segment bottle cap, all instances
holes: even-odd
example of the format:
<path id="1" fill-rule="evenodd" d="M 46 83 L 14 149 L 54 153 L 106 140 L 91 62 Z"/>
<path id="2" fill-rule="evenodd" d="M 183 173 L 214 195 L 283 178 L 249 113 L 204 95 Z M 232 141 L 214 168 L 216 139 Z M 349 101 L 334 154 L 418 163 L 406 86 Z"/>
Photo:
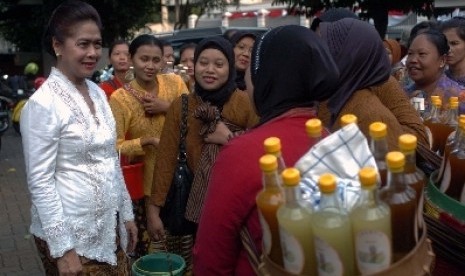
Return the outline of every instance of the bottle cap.
<path id="1" fill-rule="evenodd" d="M 432 102 L 436 107 L 440 108 L 442 105 L 442 100 L 440 98 L 436 98 L 432 100 Z"/>
<path id="2" fill-rule="evenodd" d="M 381 122 L 373 122 L 375 123 L 371 123 L 369 127 L 369 135 L 373 138 L 381 138 L 386 137 L 387 133 L 387 125 Z"/>
<path id="3" fill-rule="evenodd" d="M 373 167 L 364 167 L 360 169 L 359 174 L 359 179 L 362 186 L 367 186 L 365 187 L 373 186 L 376 184 L 377 178 L 377 172 L 375 168 Z"/>
<path id="4" fill-rule="evenodd" d="M 458 97 L 454 96 L 453 96 L 449 98 L 449 103 L 456 102 L 458 103 L 459 101 Z"/>
<path id="5" fill-rule="evenodd" d="M 459 116 L 459 120 L 463 118 L 465 119 L 465 114 L 460 114 Z"/>
<path id="6" fill-rule="evenodd" d="M 440 96 L 438 95 L 433 95 L 430 97 L 432 102 L 437 99 L 440 99 Z"/>
<path id="7" fill-rule="evenodd" d="M 417 145 L 417 138 L 415 135 L 409 134 L 404 134 L 399 136 L 398 141 L 399 146 L 400 150 L 404 152 L 407 151 L 413 151 L 416 149 Z"/>
<path id="8" fill-rule="evenodd" d="M 357 117 L 353 114 L 346 114 L 342 116 L 340 120 L 341 127 L 343 127 L 349 124 L 353 123 L 357 123 Z"/>
<path id="9" fill-rule="evenodd" d="M 281 150 L 281 143 L 279 138 L 277 137 L 270 137 L 264 140 L 264 149 L 266 153 L 270 153 L 274 154 L 280 152 Z"/>
<path id="10" fill-rule="evenodd" d="M 315 119 L 310 119 L 305 123 L 306 131 L 309 137 L 321 137 L 322 128 L 322 124 L 320 119 L 314 118 Z"/>
<path id="11" fill-rule="evenodd" d="M 284 185 L 289 186 L 296 186 L 299 184 L 300 180 L 300 172 L 298 169 L 294 168 L 286 168 L 288 169 L 284 169 L 281 175 L 283 180 Z"/>
<path id="12" fill-rule="evenodd" d="M 458 124 L 459 122 L 459 128 L 461 125 L 465 125 L 465 117 L 459 117 Z"/>
<path id="13" fill-rule="evenodd" d="M 390 151 L 386 156 L 386 162 L 389 169 L 394 170 L 402 170 L 405 164 L 405 156 L 402 152 L 396 151 Z"/>
<path id="14" fill-rule="evenodd" d="M 336 178 L 333 174 L 329 173 L 324 173 L 326 174 L 322 174 L 319 179 L 319 187 L 321 192 L 324 193 L 331 193 L 335 191 L 336 187 Z"/>
<path id="15" fill-rule="evenodd" d="M 449 109 L 458 109 L 459 103 L 458 101 L 452 101 L 454 102 L 450 102 L 449 105 Z"/>
<path id="16" fill-rule="evenodd" d="M 273 155 L 270 154 L 266 154 L 262 156 L 259 161 L 261 170 L 264 171 L 272 171 L 277 169 L 277 158 Z"/>

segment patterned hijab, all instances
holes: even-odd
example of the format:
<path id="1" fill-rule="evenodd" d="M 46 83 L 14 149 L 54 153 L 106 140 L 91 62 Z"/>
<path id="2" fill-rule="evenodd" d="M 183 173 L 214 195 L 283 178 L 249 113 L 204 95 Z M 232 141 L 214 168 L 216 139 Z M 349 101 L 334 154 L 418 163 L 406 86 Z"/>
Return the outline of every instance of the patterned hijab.
<path id="1" fill-rule="evenodd" d="M 348 100 L 356 91 L 385 82 L 389 79 L 391 66 L 382 41 L 379 35 L 373 26 L 366 22 L 350 18 L 346 18 L 332 23 L 320 23 L 320 30 L 323 39 L 327 44 L 334 59 L 339 69 L 340 77 L 335 92 L 328 102 L 328 107 L 331 113 L 331 125 L 333 125 L 341 110 Z"/>
<path id="2" fill-rule="evenodd" d="M 260 39 L 255 42 L 251 58 L 251 76 L 254 87 L 253 97 L 254 103 L 262 124 L 280 115 L 293 108 L 300 107 L 311 107 L 315 101 L 322 101 L 328 99 L 335 91 L 339 75 L 337 67 L 327 47 L 315 33 L 307 28 L 295 25 L 289 25 L 274 28 L 263 35 Z"/>
<path id="3" fill-rule="evenodd" d="M 197 46 L 195 50 L 194 57 L 194 65 L 196 64 L 200 55 L 204 50 L 209 49 L 216 49 L 222 52 L 226 57 L 228 61 L 229 65 L 229 74 L 227 82 L 220 88 L 215 91 L 211 91 L 207 90 L 200 86 L 198 81 L 195 82 L 195 93 L 200 96 L 202 100 L 210 103 L 221 108 L 229 99 L 232 94 L 236 88 L 235 80 L 236 78 L 236 74 L 234 58 L 234 54 L 232 45 L 229 41 L 222 37 L 212 37 L 203 39 Z"/>

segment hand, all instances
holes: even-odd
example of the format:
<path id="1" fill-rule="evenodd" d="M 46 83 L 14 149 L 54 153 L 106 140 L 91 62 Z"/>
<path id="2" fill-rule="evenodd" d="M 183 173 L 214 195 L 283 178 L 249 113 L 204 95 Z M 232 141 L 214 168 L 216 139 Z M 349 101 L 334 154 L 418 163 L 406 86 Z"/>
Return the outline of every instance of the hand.
<path id="1" fill-rule="evenodd" d="M 57 266 L 59 273 L 60 276 L 73 276 L 77 275 L 82 272 L 82 265 L 79 258 L 74 249 L 67 251 L 62 257 L 58 258 L 57 262 Z"/>
<path id="2" fill-rule="evenodd" d="M 215 144 L 224 145 L 228 143 L 233 134 L 232 133 L 224 123 L 224 122 L 221 121 L 217 123 L 216 128 L 214 132 L 209 134 L 204 140 L 207 143 L 211 143 Z"/>
<path id="3" fill-rule="evenodd" d="M 130 253 L 134 252 L 135 248 L 136 248 L 137 240 L 138 229 L 137 228 L 134 221 L 129 221 L 125 223 L 125 227 L 128 235 L 128 242 L 127 249 L 126 251 Z"/>
<path id="4" fill-rule="evenodd" d="M 155 241 L 159 241 L 163 239 L 164 239 L 165 234 L 163 222 L 161 220 L 159 215 L 160 209 L 161 208 L 152 204 L 147 204 L 147 208 L 146 212 L 147 218 L 147 229 L 151 238 Z"/>
<path id="5" fill-rule="evenodd" d="M 169 106 L 169 102 L 168 102 L 157 97 L 150 96 L 147 96 L 143 97 L 143 104 L 142 104 L 146 113 L 153 115 L 166 112 Z"/>
<path id="6" fill-rule="evenodd" d="M 142 137 L 141 140 L 141 145 L 144 146 L 150 145 L 154 146 L 158 146 L 160 140 L 159 138 L 151 137 Z"/>

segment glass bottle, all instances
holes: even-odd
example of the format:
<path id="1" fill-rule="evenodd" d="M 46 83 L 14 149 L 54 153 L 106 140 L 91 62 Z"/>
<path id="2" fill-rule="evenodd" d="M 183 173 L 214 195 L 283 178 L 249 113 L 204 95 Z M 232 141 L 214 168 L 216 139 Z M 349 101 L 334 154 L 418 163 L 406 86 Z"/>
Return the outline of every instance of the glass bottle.
<path id="1" fill-rule="evenodd" d="M 266 154 L 271 154 L 275 156 L 276 156 L 278 164 L 278 174 L 281 174 L 286 167 L 284 159 L 282 155 L 281 146 L 281 142 L 279 138 L 277 137 L 270 137 L 264 140 L 264 149 Z"/>
<path id="2" fill-rule="evenodd" d="M 396 151 L 391 151 L 386 156 L 386 161 L 388 169 L 387 181 L 387 185 L 381 189 L 379 195 L 381 200 L 385 202 L 390 207 L 391 215 L 391 223 L 393 246 L 393 262 L 398 261 L 412 250 L 416 244 L 415 239 L 415 232 L 414 228 L 416 217 L 416 197 L 415 190 L 405 183 L 404 171 L 405 161 L 405 157 L 403 153 Z"/>
<path id="3" fill-rule="evenodd" d="M 349 217 L 339 200 L 336 191 L 336 177 L 328 173 L 320 176 L 319 182 L 319 186 L 321 194 L 319 209 L 314 212 L 312 226 L 314 236 L 315 256 L 316 254 L 318 275 L 354 275 L 354 264 L 352 232 Z"/>
<path id="4" fill-rule="evenodd" d="M 457 200 L 465 203 L 465 196 L 463 188 L 465 183 L 465 124 L 460 124 L 460 134 L 457 141 L 454 149 L 450 152 L 446 162 L 444 173 L 442 179 L 440 183 L 440 190 L 449 196 Z"/>
<path id="5" fill-rule="evenodd" d="M 282 174 L 282 178 L 284 186 L 285 198 L 285 203 L 278 209 L 277 216 L 279 226 L 279 230 L 281 242 L 281 247 L 283 251 L 283 260 L 285 270 L 295 274 L 316 275 L 316 264 L 312 230 L 312 210 L 301 204 L 301 195 L 299 187 L 300 179 L 300 172 L 294 168 L 286 168 Z"/>
<path id="6" fill-rule="evenodd" d="M 353 123 L 357 124 L 358 120 L 356 116 L 353 114 L 346 114 L 342 116 L 341 115 L 340 122 L 341 127 L 343 127 L 349 124 Z"/>
<path id="7" fill-rule="evenodd" d="M 322 137 L 322 123 L 320 119 L 314 118 L 307 120 L 307 121 L 305 125 L 307 134 L 310 140 L 310 145 L 314 145 L 320 141 Z"/>
<path id="8" fill-rule="evenodd" d="M 380 183 L 380 187 L 385 187 L 387 180 L 387 167 L 385 157 L 388 152 L 387 133 L 387 125 L 381 122 L 375 122 L 370 124 L 369 128 L 370 142 L 370 149 L 376 162 L 380 179 L 381 179 Z"/>
<path id="9" fill-rule="evenodd" d="M 446 144 L 444 148 L 444 153 L 439 171 L 436 179 L 436 183 L 441 183 L 442 179 L 444 175 L 446 165 L 449 155 L 452 150 L 456 148 L 457 142 L 459 139 L 460 134 L 461 136 L 461 125 L 465 123 L 465 115 L 463 114 L 459 116 L 459 121 L 457 125 L 455 130 L 448 136 Z"/>
<path id="10" fill-rule="evenodd" d="M 257 195 L 256 202 L 259 212 L 260 223 L 261 223 L 263 234 L 263 252 L 268 255 L 270 259 L 281 267 L 283 263 L 281 245 L 279 234 L 279 228 L 276 213 L 278 209 L 284 202 L 284 197 L 281 185 L 281 181 L 277 172 L 277 160 L 274 155 L 266 154 L 260 158 L 259 162 L 263 177 L 262 180 L 263 184 L 263 188 Z"/>
<path id="11" fill-rule="evenodd" d="M 431 112 L 428 118 L 426 118 L 424 122 L 425 130 L 430 142 L 430 147 L 432 151 L 437 152 L 440 146 L 439 139 L 439 130 L 438 130 L 441 126 L 442 122 L 441 121 L 440 114 L 442 103 L 441 98 L 432 98 L 437 96 L 431 96 Z"/>
<path id="12" fill-rule="evenodd" d="M 353 234 L 354 238 L 355 256 L 358 273 L 363 275 L 375 273 L 389 267 L 392 261 L 392 246 L 391 223 L 391 216 L 389 207 L 383 202 L 379 200 L 377 185 L 377 173 L 375 168 L 371 167 L 364 167 L 359 172 L 359 178 L 361 185 L 361 189 L 360 196 L 350 215 Z"/>

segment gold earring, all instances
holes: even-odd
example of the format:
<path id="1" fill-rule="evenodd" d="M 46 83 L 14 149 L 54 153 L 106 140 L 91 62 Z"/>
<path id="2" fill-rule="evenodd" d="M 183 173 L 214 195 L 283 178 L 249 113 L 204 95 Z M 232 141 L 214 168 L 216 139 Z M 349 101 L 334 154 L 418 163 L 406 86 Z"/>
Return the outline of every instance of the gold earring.
<path id="1" fill-rule="evenodd" d="M 131 81 L 135 78 L 134 71 L 134 67 L 132 66 L 130 66 L 128 71 L 126 72 L 125 77 L 126 82 L 130 82 Z"/>

